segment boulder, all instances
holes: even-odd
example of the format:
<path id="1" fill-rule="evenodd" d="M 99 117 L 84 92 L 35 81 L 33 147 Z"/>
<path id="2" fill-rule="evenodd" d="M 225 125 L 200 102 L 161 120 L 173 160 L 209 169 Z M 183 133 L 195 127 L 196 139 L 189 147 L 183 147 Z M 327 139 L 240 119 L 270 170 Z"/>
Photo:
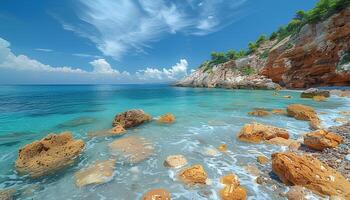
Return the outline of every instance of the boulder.
<path id="1" fill-rule="evenodd" d="M 265 156 L 261 156 L 261 155 L 257 157 L 257 161 L 261 164 L 264 165 L 269 162 L 269 159 Z"/>
<path id="2" fill-rule="evenodd" d="M 322 96 L 314 96 L 312 99 L 317 102 L 327 101 L 326 100 L 328 99 L 326 97 Z"/>
<path id="3" fill-rule="evenodd" d="M 51 134 L 44 138 L 39 141 L 35 141 L 22 147 L 19 151 L 18 157 L 15 164 L 18 171 L 22 173 L 28 173 L 32 177 L 39 177 L 51 173 L 67 166 L 73 163 L 74 159 L 83 151 L 85 145 L 82 140 L 74 140 L 70 132 L 65 132 L 60 134 Z"/>
<path id="4" fill-rule="evenodd" d="M 290 200 L 307 200 L 304 188 L 300 186 L 292 186 L 286 194 L 287 199 Z"/>
<path id="5" fill-rule="evenodd" d="M 120 125 L 124 127 L 125 129 L 138 126 L 142 124 L 151 120 L 151 116 L 147 114 L 142 110 L 138 110 L 134 109 L 133 110 L 129 110 L 125 112 L 119 114 L 115 116 L 115 117 L 112 124 L 113 126 L 114 127 L 118 125 Z"/>
<path id="6" fill-rule="evenodd" d="M 287 147 L 291 150 L 295 150 L 300 149 L 298 148 L 302 145 L 300 143 L 295 140 L 282 138 L 280 137 L 275 137 L 277 138 L 273 138 L 267 141 L 268 144 L 270 144 L 284 146 L 289 146 Z"/>
<path id="7" fill-rule="evenodd" d="M 81 187 L 92 184 L 101 184 L 107 182 L 112 179 L 114 173 L 113 173 L 115 166 L 116 160 L 112 159 L 111 160 L 101 161 L 99 161 L 92 165 L 84 169 L 79 170 L 75 175 L 76 183 L 77 187 Z"/>
<path id="8" fill-rule="evenodd" d="M 183 166 L 187 165 L 187 159 L 182 155 L 171 155 L 166 158 L 164 162 L 164 166 L 172 168 L 179 168 Z"/>
<path id="9" fill-rule="evenodd" d="M 305 155 L 299 155 L 289 152 L 284 153 L 274 153 L 272 156 L 272 169 L 274 173 L 278 176 L 281 181 L 287 185 L 296 185 L 303 186 L 317 193 L 322 195 L 337 196 L 341 197 L 345 199 L 350 199 L 350 182 L 345 179 L 340 173 L 319 161 L 319 160 L 311 156 Z"/>
<path id="10" fill-rule="evenodd" d="M 246 124 L 240 131 L 238 135 L 238 139 L 242 141 L 249 142 L 258 143 L 264 141 L 269 140 L 276 137 L 281 137 L 286 139 L 290 138 L 287 130 L 280 128 L 268 125 L 261 124 L 257 123 L 253 123 L 251 124 Z"/>
<path id="11" fill-rule="evenodd" d="M 313 108 L 312 107 L 300 104 L 292 104 L 287 107 L 287 111 L 288 115 L 295 118 L 296 119 L 301 120 L 310 121 L 313 119 L 319 118 L 317 116 L 317 114 Z"/>
<path id="12" fill-rule="evenodd" d="M 326 97 L 326 98 L 330 96 L 330 92 L 325 90 L 321 90 L 316 88 L 310 88 L 306 90 L 301 93 L 300 97 L 303 98 L 312 98 L 316 96 L 319 96 Z"/>
<path id="13" fill-rule="evenodd" d="M 140 137 L 134 136 L 129 136 L 131 137 L 127 137 L 119 139 L 114 140 L 113 142 L 109 144 L 110 149 L 112 154 L 120 157 L 125 161 L 128 163 L 138 163 L 146 159 L 152 155 L 154 149 L 152 145 L 145 139 Z"/>
<path id="14" fill-rule="evenodd" d="M 91 137 L 105 137 L 110 136 L 121 135 L 125 134 L 126 131 L 123 126 L 119 125 L 116 126 L 110 129 L 106 130 L 99 131 L 93 132 L 88 133 L 88 136 Z"/>
<path id="15" fill-rule="evenodd" d="M 308 147 L 312 149 L 319 150 L 321 151 L 326 148 L 334 148 L 338 146 L 342 141 L 342 137 L 331 132 L 329 132 L 325 130 L 318 130 L 313 132 L 307 133 L 304 137 L 304 144 Z"/>
<path id="16" fill-rule="evenodd" d="M 160 116 L 160 118 L 158 120 L 159 123 L 171 123 L 175 122 L 176 119 L 174 115 L 170 113 L 167 113 L 167 114 Z"/>
<path id="17" fill-rule="evenodd" d="M 237 176 L 233 174 L 229 174 L 221 178 L 220 182 L 223 184 L 224 184 L 224 188 L 220 190 L 220 196 L 222 200 L 243 200 L 247 199 L 247 194 L 246 190 L 242 187 L 241 188 L 239 180 Z"/>
<path id="18" fill-rule="evenodd" d="M 194 165 L 181 171 L 178 176 L 179 176 L 180 180 L 187 184 L 193 185 L 198 184 L 206 184 L 207 178 L 207 174 L 204 169 L 202 165 Z"/>
<path id="19" fill-rule="evenodd" d="M 271 113 L 265 110 L 260 109 L 256 109 L 248 113 L 249 115 L 261 117 L 269 116 Z"/>
<path id="20" fill-rule="evenodd" d="M 142 200 L 171 200 L 171 195 L 167 190 L 160 188 L 156 189 L 152 189 L 147 192 L 143 195 Z"/>

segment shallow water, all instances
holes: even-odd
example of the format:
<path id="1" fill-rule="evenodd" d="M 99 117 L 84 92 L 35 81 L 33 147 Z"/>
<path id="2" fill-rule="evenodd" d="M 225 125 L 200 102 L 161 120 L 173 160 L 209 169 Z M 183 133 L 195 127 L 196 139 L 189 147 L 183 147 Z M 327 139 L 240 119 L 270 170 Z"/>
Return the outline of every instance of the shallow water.
<path id="1" fill-rule="evenodd" d="M 128 200 L 138 199 L 148 190 L 154 188 L 167 188 L 172 194 L 173 199 L 218 199 L 217 192 L 220 188 L 219 179 L 223 175 L 233 172 L 239 176 L 241 183 L 248 191 L 249 199 L 283 199 L 274 189 L 256 184 L 254 175 L 249 174 L 244 167 L 248 165 L 256 166 L 263 171 L 270 170 L 269 166 L 265 167 L 259 166 L 256 161 L 256 156 L 262 154 L 269 156 L 274 152 L 283 150 L 283 147 L 260 144 L 248 144 L 236 140 L 236 135 L 244 124 L 255 121 L 273 125 L 288 129 L 293 139 L 297 139 L 309 129 L 308 123 L 284 116 L 276 115 L 260 118 L 247 115 L 253 108 L 283 108 L 292 103 L 300 103 L 313 106 L 319 112 L 327 112 L 319 115 L 326 126 L 338 125 L 332 120 L 337 117 L 345 117 L 338 114 L 339 111 L 350 110 L 349 98 L 331 97 L 327 102 L 317 102 L 307 99 L 299 99 L 299 91 L 282 91 L 279 96 L 272 96 L 273 91 L 251 90 L 236 90 L 189 88 L 175 88 L 162 85 L 123 85 L 119 86 L 99 85 L 84 86 L 0 86 L 0 188 L 14 188 L 18 191 L 16 198 L 21 199 L 122 199 Z M 105 184 L 80 188 L 75 187 L 74 173 L 96 161 L 111 158 L 107 145 L 120 137 L 88 138 L 86 133 L 110 128 L 114 114 L 133 108 L 140 108 L 155 117 L 171 111 L 176 117 L 176 123 L 169 125 L 162 125 L 152 122 L 130 130 L 123 137 L 134 135 L 143 137 L 152 142 L 155 149 L 155 155 L 140 163 L 132 165 L 118 161 L 113 179 Z M 86 149 L 74 165 L 51 176 L 34 180 L 17 175 L 14 166 L 18 149 L 31 141 L 39 139 L 52 132 L 58 133 L 66 130 L 71 131 L 75 138 L 82 138 L 86 143 Z M 169 170 L 163 166 L 164 159 L 169 155 L 180 154 L 185 155 L 190 164 L 202 164 L 210 177 L 210 186 L 190 188 L 176 180 L 176 170 Z M 223 143 L 227 143 L 229 153 L 210 156 L 205 153 L 208 149 L 216 148 Z M 282 98 L 283 95 L 292 95 L 291 99 Z"/>

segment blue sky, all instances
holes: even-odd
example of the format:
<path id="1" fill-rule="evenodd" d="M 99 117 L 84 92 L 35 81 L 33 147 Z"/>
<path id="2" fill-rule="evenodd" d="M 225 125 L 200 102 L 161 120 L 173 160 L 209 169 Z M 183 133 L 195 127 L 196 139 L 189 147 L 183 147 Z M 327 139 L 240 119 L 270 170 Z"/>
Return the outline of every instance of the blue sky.
<path id="1" fill-rule="evenodd" d="M 0 83 L 127 83 L 150 82 L 168 82 L 183 77 L 205 60 L 209 59 L 210 52 L 246 48 L 249 41 L 253 41 L 261 34 L 269 34 L 280 26 L 286 24 L 292 18 L 297 10 L 307 10 L 313 7 L 317 1 L 313 0 L 180 0 L 74 0 L 39 0 L 33 1 L 11 0 L 1 0 L 0 5 Z"/>

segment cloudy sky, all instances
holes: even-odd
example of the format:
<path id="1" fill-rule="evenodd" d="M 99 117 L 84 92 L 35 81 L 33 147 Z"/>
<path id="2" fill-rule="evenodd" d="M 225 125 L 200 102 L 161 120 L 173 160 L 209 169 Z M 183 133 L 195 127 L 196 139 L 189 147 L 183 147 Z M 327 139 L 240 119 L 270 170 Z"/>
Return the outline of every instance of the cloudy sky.
<path id="1" fill-rule="evenodd" d="M 296 11 L 302 9 L 307 10 L 313 7 L 317 0 L 305 0 L 296 2 L 295 0 L 144 0 L 41 0 L 32 1 L 11 0 L 0 0 L 0 84 L 31 84 L 50 83 L 54 84 L 89 83 L 141 83 L 170 82 L 187 75 L 203 61 L 209 59 L 210 52 L 246 48 L 248 42 L 254 40 L 262 33 L 269 34 L 280 26 L 287 23 L 294 15 Z"/>

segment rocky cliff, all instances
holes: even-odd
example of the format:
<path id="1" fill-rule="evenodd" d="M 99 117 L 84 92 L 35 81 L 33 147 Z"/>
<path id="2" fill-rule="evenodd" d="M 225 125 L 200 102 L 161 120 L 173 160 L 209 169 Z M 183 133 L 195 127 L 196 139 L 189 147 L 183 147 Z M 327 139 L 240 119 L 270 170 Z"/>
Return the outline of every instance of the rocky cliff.
<path id="1" fill-rule="evenodd" d="M 350 8 L 347 8 L 323 21 L 315 24 L 307 24 L 303 26 L 299 32 L 280 41 L 276 39 L 272 41 L 266 41 L 253 53 L 243 58 L 237 60 L 233 60 L 215 66 L 210 69 L 202 66 L 189 76 L 177 82 L 175 85 L 180 86 L 205 87 L 244 88 L 264 88 L 268 89 L 277 87 L 279 84 L 288 88 L 304 88 L 322 86 L 350 86 Z M 247 67 L 251 68 L 256 73 L 245 73 Z M 264 52 L 268 52 L 268 56 L 262 56 Z"/>

